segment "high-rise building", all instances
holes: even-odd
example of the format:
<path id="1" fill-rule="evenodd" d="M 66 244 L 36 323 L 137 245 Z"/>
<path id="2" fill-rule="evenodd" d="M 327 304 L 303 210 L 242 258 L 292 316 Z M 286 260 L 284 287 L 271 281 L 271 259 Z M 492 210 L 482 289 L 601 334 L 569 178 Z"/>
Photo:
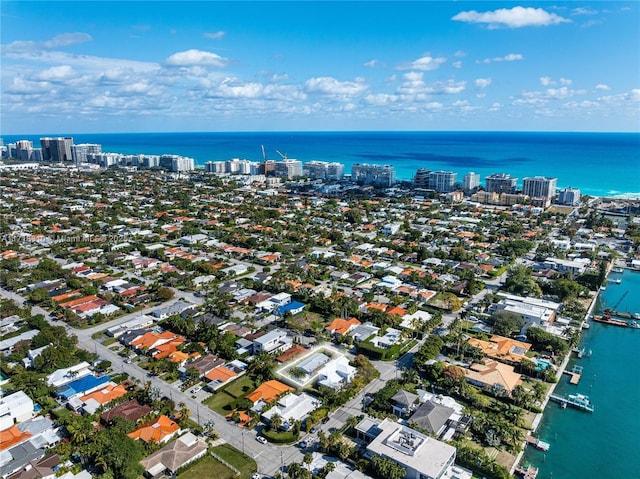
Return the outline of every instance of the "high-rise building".
<path id="1" fill-rule="evenodd" d="M 314 160 L 303 164 L 303 171 L 304 175 L 311 179 L 329 180 L 332 181 L 341 180 L 344 175 L 344 167 L 343 163 L 318 161 Z"/>
<path id="2" fill-rule="evenodd" d="M 53 138 L 47 137 L 40 139 L 41 148 L 42 148 L 43 161 L 54 162 L 72 161 L 72 157 L 71 148 L 73 144 L 73 138 L 69 137 L 57 137 Z"/>
<path id="3" fill-rule="evenodd" d="M 429 189 L 429 174 L 432 171 L 426 168 L 421 168 L 417 170 L 417 171 L 414 177 L 413 182 L 414 187 L 418 188 Z"/>
<path id="4" fill-rule="evenodd" d="M 499 194 L 504 193 L 510 194 L 515 193 L 516 189 L 517 178 L 512 178 L 510 174 L 500 173 L 495 173 L 490 175 L 485 178 L 485 190 L 492 193 L 494 192 Z"/>
<path id="5" fill-rule="evenodd" d="M 371 185 L 385 187 L 391 187 L 395 182 L 395 169 L 392 165 L 361 164 L 357 163 L 352 165 L 352 182 L 361 183 L 367 185 Z"/>
<path id="6" fill-rule="evenodd" d="M 195 166 L 195 160 L 192 158 L 184 157 L 177 155 L 161 155 L 159 159 L 159 165 L 160 167 L 170 171 L 175 172 L 192 171 Z"/>
<path id="7" fill-rule="evenodd" d="M 551 178 L 540 176 L 536 176 L 534 177 L 528 177 L 523 179 L 523 194 L 524 194 L 533 198 L 543 198 L 552 199 L 556 194 L 556 188 L 557 178 Z"/>
<path id="8" fill-rule="evenodd" d="M 473 172 L 468 172 L 463 178 L 463 189 L 466 191 L 472 191 L 476 190 L 479 186 L 480 182 L 480 175 Z"/>
<path id="9" fill-rule="evenodd" d="M 454 189 L 457 177 L 457 173 L 449 171 L 433 171 L 429 173 L 429 188 L 441 193 L 447 193 L 453 191 Z"/>
<path id="10" fill-rule="evenodd" d="M 28 140 L 20 140 L 15 143 L 16 147 L 16 159 L 23 161 L 28 161 L 32 160 L 33 143 Z"/>
<path id="11" fill-rule="evenodd" d="M 283 160 L 275 162 L 274 169 L 274 173 L 276 177 L 286 177 L 287 179 L 291 179 L 303 176 L 303 169 L 302 162 L 298 160 L 294 159 L 283 159 Z"/>
<path id="12" fill-rule="evenodd" d="M 578 189 L 568 187 L 558 191 L 558 203 L 565 205 L 575 205 L 579 204 L 581 195 L 581 191 Z"/>
<path id="13" fill-rule="evenodd" d="M 71 149 L 72 158 L 75 164 L 87 163 L 89 155 L 101 154 L 102 150 L 100 144 L 92 144 L 87 143 L 83 144 L 72 144 Z"/>

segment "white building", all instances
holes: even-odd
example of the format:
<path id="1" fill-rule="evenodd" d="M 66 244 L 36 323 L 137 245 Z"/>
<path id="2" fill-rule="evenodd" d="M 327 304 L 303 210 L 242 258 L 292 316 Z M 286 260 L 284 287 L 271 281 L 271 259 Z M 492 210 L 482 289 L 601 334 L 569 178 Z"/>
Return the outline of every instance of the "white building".
<path id="1" fill-rule="evenodd" d="M 565 205 L 569 205 L 573 206 L 580 203 L 581 191 L 578 189 L 569 187 L 559 190 L 558 195 L 558 203 Z"/>
<path id="2" fill-rule="evenodd" d="M 84 361 L 72 367 L 57 370 L 50 374 L 47 378 L 46 382 L 48 386 L 57 388 L 75 380 L 90 374 L 89 363 Z"/>
<path id="3" fill-rule="evenodd" d="M 398 423 L 387 418 L 376 426 L 381 431 L 367 447 L 367 453 L 388 458 L 406 469 L 406 479 L 439 479 L 444 475 L 448 468 L 454 464 L 456 453 L 456 448 Z"/>
<path id="4" fill-rule="evenodd" d="M 357 371 L 355 367 L 351 366 L 347 357 L 345 356 L 341 356 L 327 364 L 318 371 L 318 385 L 329 387 L 334 390 L 338 390 L 350 383 L 355 376 Z"/>
<path id="5" fill-rule="evenodd" d="M 478 188 L 480 184 L 480 175 L 474 172 L 470 172 L 463 177 L 463 187 L 465 191 L 472 191 Z"/>
<path id="6" fill-rule="evenodd" d="M 22 391 L 18 391 L 10 395 L 0 398 L 0 431 L 3 431 L 16 424 L 31 418 L 33 414 L 34 404 L 32 400 L 27 394 Z"/>
<path id="7" fill-rule="evenodd" d="M 433 171 L 429 173 L 429 188 L 434 190 L 438 192 L 445 193 L 453 191 L 456 181 L 457 177 L 457 173 L 449 171 Z"/>
<path id="8" fill-rule="evenodd" d="M 264 353 L 269 353 L 279 351 L 283 351 L 291 347 L 292 341 L 285 331 L 276 329 L 258 338 L 253 341 L 253 348 L 254 354 Z"/>
<path id="9" fill-rule="evenodd" d="M 307 393 L 294 394 L 293 392 L 280 397 L 275 405 L 271 408 L 263 413 L 262 417 L 270 421 L 271 417 L 277 414 L 283 419 L 283 428 L 286 430 L 295 420 L 300 421 L 312 411 L 323 405 L 320 401 Z"/>
<path id="10" fill-rule="evenodd" d="M 556 194 L 556 188 L 557 178 L 549 178 L 541 176 L 537 176 L 533 177 L 528 177 L 523 179 L 523 194 L 533 198 L 543 198 L 552 199 Z"/>
<path id="11" fill-rule="evenodd" d="M 382 228 L 381 233 L 385 235 L 393 235 L 398 233 L 399 232 L 402 225 L 401 223 L 391 223 L 386 225 Z"/>
<path id="12" fill-rule="evenodd" d="M 389 187 L 395 183 L 395 168 L 390 165 L 364 164 L 354 164 L 352 167 L 352 181 L 356 183 L 362 183 L 366 185 L 371 185 Z"/>

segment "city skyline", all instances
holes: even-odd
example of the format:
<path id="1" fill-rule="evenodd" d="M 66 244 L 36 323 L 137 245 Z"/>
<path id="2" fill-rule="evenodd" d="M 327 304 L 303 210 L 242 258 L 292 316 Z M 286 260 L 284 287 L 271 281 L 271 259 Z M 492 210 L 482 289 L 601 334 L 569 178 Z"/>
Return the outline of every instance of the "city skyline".
<path id="1" fill-rule="evenodd" d="M 46 132 L 61 134 L 110 132 L 191 131 L 491 130 L 548 131 L 640 131 L 640 16 L 636 2 L 316 2 L 2 2 L 2 135 Z"/>

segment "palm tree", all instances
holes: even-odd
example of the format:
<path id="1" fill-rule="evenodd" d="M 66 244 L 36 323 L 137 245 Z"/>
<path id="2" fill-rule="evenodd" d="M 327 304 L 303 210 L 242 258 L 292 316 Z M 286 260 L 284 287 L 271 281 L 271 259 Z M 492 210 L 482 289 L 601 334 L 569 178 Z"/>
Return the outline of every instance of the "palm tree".
<path id="1" fill-rule="evenodd" d="M 270 428 L 275 431 L 277 431 L 280 426 L 281 426 L 283 422 L 283 418 L 278 414 L 277 413 L 270 417 Z"/>
<path id="2" fill-rule="evenodd" d="M 420 377 L 416 369 L 412 368 L 404 368 L 401 375 L 403 382 L 407 383 L 416 384 L 420 381 Z"/>

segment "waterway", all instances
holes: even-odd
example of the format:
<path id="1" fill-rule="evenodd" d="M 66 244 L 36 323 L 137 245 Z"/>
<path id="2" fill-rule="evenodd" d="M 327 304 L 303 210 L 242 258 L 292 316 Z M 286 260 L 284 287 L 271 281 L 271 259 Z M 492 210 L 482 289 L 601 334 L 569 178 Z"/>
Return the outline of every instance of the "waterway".
<path id="1" fill-rule="evenodd" d="M 544 453 L 528 446 L 522 462 L 539 468 L 538 479 L 613 479 L 640 478 L 640 451 L 637 439 L 640 423 L 640 329 L 625 328 L 591 322 L 590 329 L 585 331 L 579 347 L 593 352 L 589 358 L 586 354 L 581 360 L 573 356 L 566 370 L 572 370 L 574 363 L 584 368 L 579 385 L 569 385 L 569 376 L 563 375 L 555 391 L 559 395 L 578 393 L 587 394 L 595 406 L 593 414 L 570 408 L 561 409 L 558 404 L 550 402 L 545 410 L 543 419 L 535 435 L 551 445 L 550 450 Z M 595 312 L 600 313 L 604 307 L 614 307 L 618 311 L 640 312 L 640 273 L 627 270 L 622 273 L 610 273 L 609 280 L 621 279 L 621 283 L 609 282 L 601 293 Z"/>

